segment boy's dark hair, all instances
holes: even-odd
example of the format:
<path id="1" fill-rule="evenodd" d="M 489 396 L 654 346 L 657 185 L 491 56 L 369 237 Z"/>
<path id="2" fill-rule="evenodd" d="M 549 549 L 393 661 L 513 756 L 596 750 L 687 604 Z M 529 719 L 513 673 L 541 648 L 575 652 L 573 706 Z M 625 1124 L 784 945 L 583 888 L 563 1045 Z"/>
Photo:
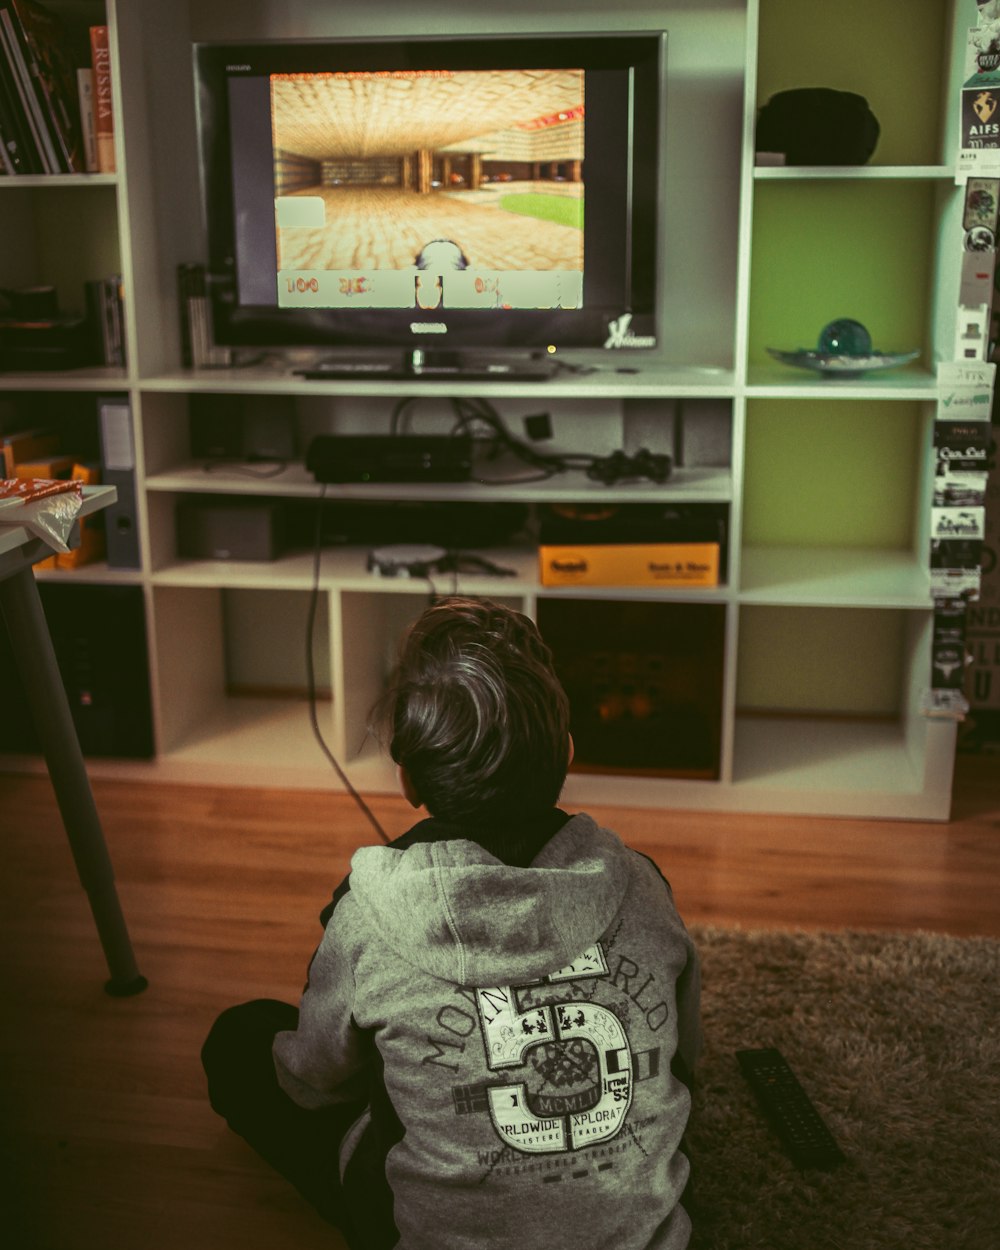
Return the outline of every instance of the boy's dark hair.
<path id="1" fill-rule="evenodd" d="M 473 820 L 491 825 L 537 814 L 555 806 L 569 765 L 569 702 L 553 670 L 551 652 L 529 617 L 491 600 L 453 597 L 441 600 L 423 612 L 402 640 L 398 665 L 373 715 L 390 738 L 390 755 L 408 774 L 423 804 L 432 815 L 451 821 Z"/>

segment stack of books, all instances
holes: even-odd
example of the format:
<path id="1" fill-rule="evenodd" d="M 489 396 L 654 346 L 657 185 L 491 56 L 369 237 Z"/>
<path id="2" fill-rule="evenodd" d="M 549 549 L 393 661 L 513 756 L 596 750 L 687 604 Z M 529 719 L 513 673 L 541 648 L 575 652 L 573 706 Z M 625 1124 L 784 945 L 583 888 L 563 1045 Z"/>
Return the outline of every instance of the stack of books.
<path id="1" fill-rule="evenodd" d="M 0 0 L 0 172 L 8 175 L 115 172 L 114 136 L 108 31 L 106 26 L 87 27 L 78 37 L 38 0 Z"/>
<path id="2" fill-rule="evenodd" d="M 105 366 L 120 367 L 126 364 L 124 330 L 123 284 L 121 275 L 117 274 L 85 282 L 86 318 L 90 330 L 94 362 Z"/>

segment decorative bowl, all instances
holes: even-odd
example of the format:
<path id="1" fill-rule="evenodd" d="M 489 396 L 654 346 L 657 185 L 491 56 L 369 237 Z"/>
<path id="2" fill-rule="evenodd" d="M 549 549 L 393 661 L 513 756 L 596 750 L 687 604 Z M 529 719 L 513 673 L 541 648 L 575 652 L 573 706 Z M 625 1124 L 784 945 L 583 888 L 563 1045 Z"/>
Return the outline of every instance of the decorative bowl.
<path id="1" fill-rule="evenodd" d="M 874 351 L 866 355 L 850 355 L 825 352 L 813 349 L 798 349 L 791 351 L 768 348 L 769 355 L 789 366 L 811 370 L 829 378 L 856 379 L 870 372 L 883 371 L 899 367 L 917 358 L 920 354 L 919 350 L 903 352 L 885 353 Z"/>

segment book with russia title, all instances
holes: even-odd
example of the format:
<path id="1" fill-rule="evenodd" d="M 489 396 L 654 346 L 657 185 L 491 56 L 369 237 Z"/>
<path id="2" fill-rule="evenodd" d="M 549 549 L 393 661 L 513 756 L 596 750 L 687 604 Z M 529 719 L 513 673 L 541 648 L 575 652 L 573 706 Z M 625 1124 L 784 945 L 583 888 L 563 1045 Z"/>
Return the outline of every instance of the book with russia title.
<path id="1" fill-rule="evenodd" d="M 95 25 L 90 27 L 90 38 L 93 78 L 92 98 L 93 102 L 94 132 L 98 169 L 102 173 L 114 173 L 116 169 L 113 110 L 110 65 L 109 31 L 107 25 Z"/>

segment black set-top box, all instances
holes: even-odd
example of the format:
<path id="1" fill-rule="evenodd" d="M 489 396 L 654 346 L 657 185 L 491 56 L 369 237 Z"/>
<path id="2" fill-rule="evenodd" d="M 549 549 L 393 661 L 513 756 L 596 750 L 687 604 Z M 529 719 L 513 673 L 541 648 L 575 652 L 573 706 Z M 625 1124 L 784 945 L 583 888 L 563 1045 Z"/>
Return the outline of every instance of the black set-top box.
<path id="1" fill-rule="evenodd" d="M 307 448 L 306 466 L 319 483 L 418 482 L 458 482 L 468 480 L 472 470 L 472 440 L 469 436 L 361 435 L 318 435 Z"/>

